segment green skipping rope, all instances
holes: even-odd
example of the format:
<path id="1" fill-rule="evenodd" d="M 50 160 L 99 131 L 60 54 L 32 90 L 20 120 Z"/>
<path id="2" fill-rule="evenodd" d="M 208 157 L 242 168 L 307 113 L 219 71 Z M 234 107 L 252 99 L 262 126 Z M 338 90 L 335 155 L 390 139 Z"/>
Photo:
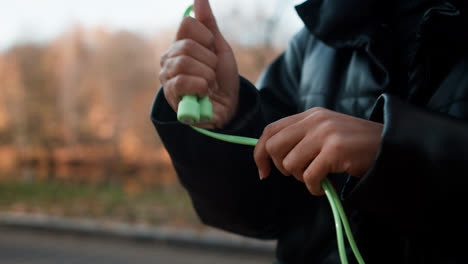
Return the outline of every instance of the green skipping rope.
<path id="1" fill-rule="evenodd" d="M 345 249 L 345 245 L 343 233 L 343 225 L 350 245 L 355 256 L 359 264 L 363 264 L 365 263 L 359 251 L 350 228 L 348 220 L 340 200 L 334 188 L 329 179 L 326 178 L 322 180 L 321 185 L 331 206 L 334 219 L 337 237 L 338 248 L 341 262 L 343 264 L 348 264 L 348 261 Z M 200 128 L 191 125 L 194 120 L 188 120 L 183 117 L 178 116 L 179 121 L 190 125 L 193 129 L 202 134 L 215 139 L 231 143 L 252 146 L 256 146 L 258 139 L 246 137 L 223 134 Z M 190 15 L 193 9 L 193 5 L 190 5 L 184 13 L 184 17 Z M 204 104 L 203 100 L 198 103 L 200 104 Z M 194 114 L 188 111 L 188 115 Z M 189 122 L 184 122 L 185 119 Z"/>

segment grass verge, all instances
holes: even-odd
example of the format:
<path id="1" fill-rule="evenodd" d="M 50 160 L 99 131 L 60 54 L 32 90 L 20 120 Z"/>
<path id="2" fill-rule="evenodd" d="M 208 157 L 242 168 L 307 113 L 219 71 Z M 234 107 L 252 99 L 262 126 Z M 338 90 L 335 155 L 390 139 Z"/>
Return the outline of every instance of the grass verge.
<path id="1" fill-rule="evenodd" d="M 100 219 L 152 225 L 181 226 L 188 226 L 196 228 L 202 227 L 191 205 L 190 199 L 184 189 L 177 184 L 168 186 L 158 186 L 134 192 L 129 192 L 121 184 L 107 184 L 93 185 L 61 182 L 56 180 L 41 182 L 27 182 L 9 181 L 0 183 L 0 211 L 38 213 L 59 216 Z"/>

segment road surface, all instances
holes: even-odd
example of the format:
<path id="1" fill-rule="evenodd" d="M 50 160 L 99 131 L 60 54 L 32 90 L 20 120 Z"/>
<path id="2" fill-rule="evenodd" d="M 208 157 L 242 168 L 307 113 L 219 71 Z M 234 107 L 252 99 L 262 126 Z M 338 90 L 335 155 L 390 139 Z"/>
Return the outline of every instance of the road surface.
<path id="1" fill-rule="evenodd" d="M 235 252 L 231 250 L 219 250 L 204 248 L 175 246 L 166 244 L 127 240 L 49 232 L 24 229 L 0 227 L 0 264 L 94 264 L 143 264 L 147 263 L 198 264 L 271 264 L 274 257 L 265 253 L 243 252 Z"/>

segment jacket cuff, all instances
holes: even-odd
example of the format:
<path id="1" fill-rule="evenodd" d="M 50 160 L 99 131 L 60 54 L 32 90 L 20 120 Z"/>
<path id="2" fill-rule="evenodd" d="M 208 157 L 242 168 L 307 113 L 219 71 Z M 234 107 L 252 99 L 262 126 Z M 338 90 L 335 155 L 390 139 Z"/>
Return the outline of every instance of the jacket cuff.
<path id="1" fill-rule="evenodd" d="M 260 99 L 258 91 L 255 86 L 246 79 L 240 76 L 239 104 L 237 112 L 233 119 L 223 128 L 216 131 L 220 133 L 259 138 L 266 124 L 259 124 L 259 120 L 263 120 L 261 112 L 261 108 Z"/>

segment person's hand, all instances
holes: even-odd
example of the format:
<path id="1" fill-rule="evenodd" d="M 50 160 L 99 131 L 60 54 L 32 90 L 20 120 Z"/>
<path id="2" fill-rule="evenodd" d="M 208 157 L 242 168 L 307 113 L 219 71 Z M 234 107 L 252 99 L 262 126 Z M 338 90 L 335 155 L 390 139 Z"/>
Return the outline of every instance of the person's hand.
<path id="1" fill-rule="evenodd" d="M 309 191 L 314 195 L 324 195 L 320 183 L 330 173 L 342 173 L 346 172 L 355 177 L 360 178 L 371 167 L 381 143 L 382 124 L 358 118 L 321 108 L 314 108 L 302 113 L 284 118 L 267 126 L 257 144 L 254 152 L 254 156 L 261 179 L 268 177 L 271 170 L 270 159 L 281 173 L 287 176 L 293 175 L 296 179 L 305 183 Z"/>
<path id="2" fill-rule="evenodd" d="M 198 125 L 205 128 L 221 128 L 229 122 L 235 115 L 238 105 L 239 80 L 237 66 L 231 47 L 226 41 L 219 30 L 210 6 L 208 0 L 194 0 L 195 19 L 191 17 L 185 17 L 178 30 L 175 40 L 168 50 L 161 58 L 161 69 L 159 77 L 163 86 L 165 98 L 176 113 L 178 105 L 183 95 L 196 95 L 200 97 L 209 96 L 213 106 L 213 117 L 210 123 Z"/>

